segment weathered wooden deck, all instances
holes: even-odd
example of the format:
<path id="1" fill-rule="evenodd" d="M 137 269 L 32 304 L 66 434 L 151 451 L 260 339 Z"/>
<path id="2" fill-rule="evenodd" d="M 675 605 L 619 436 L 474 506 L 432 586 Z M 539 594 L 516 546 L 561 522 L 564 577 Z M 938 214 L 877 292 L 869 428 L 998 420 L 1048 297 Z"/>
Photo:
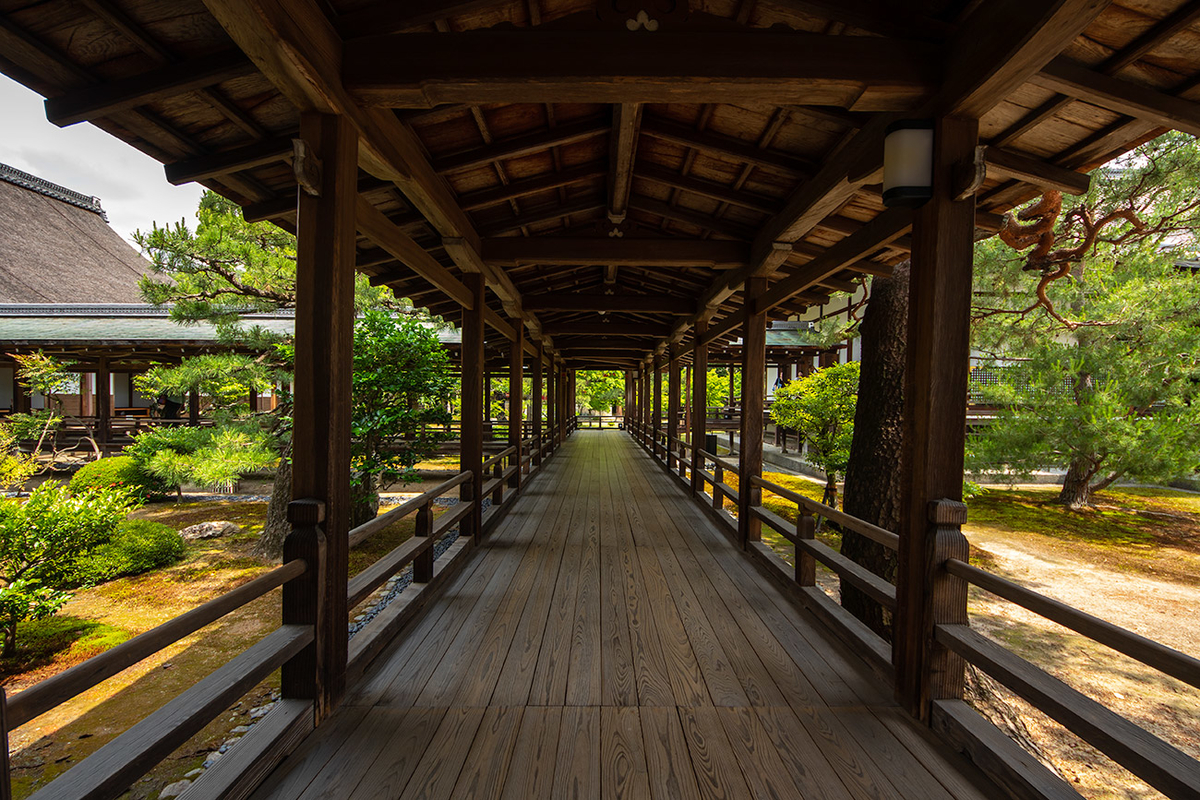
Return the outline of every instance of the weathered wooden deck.
<path id="1" fill-rule="evenodd" d="M 344 706 L 269 777 L 254 798 L 667 798 L 956 798 L 993 796 L 986 781 L 970 764 L 934 741 L 891 702 L 889 687 L 758 573 L 669 478 L 623 432 L 576 432 L 469 563 L 354 688 Z"/>

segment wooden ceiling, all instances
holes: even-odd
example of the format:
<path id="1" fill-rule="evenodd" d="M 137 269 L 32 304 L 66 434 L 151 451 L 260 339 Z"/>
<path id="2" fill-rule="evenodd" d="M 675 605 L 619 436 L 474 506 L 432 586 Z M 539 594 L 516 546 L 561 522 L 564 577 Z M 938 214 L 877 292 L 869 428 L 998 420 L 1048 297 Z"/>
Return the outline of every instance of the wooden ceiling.
<path id="1" fill-rule="evenodd" d="M 489 287 L 487 321 L 506 336 L 521 324 L 570 364 L 626 366 L 690 341 L 697 321 L 709 323 L 705 341 L 729 342 L 743 316 L 741 286 L 749 276 L 772 280 L 764 304 L 772 318 L 786 318 L 906 258 L 911 212 L 882 207 L 879 187 L 884 127 L 899 116 L 978 116 L 988 172 L 977 196 L 980 233 L 997 230 L 1001 212 L 1049 187 L 1080 194 L 1089 170 L 1171 127 L 1199 134 L 1200 0 L 648 0 L 644 3 L 584 0 L 292 0 L 0 0 L 0 69 L 48 97 L 47 116 L 61 126 L 87 120 L 164 162 L 170 181 L 198 181 L 244 205 L 248 218 L 294 227 L 296 182 L 290 162 L 301 109 L 345 113 L 360 131 L 359 269 L 447 319 L 458 320 L 464 271 L 484 272 Z"/>

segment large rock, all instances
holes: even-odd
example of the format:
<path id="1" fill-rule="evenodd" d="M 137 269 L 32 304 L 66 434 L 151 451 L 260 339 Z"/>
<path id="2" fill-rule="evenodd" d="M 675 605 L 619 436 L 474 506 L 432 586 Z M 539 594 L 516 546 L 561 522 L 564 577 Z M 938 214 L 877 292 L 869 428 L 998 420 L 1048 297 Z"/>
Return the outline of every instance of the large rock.
<path id="1" fill-rule="evenodd" d="M 167 798 L 174 798 L 184 793 L 191 785 L 191 781 L 186 780 L 182 780 L 168 785 L 162 789 L 158 796 L 160 800 L 164 800 Z"/>
<path id="2" fill-rule="evenodd" d="M 181 536 L 188 541 L 216 538 L 241 533 L 242 529 L 237 524 L 227 521 L 211 521 L 190 526 L 180 531 Z"/>

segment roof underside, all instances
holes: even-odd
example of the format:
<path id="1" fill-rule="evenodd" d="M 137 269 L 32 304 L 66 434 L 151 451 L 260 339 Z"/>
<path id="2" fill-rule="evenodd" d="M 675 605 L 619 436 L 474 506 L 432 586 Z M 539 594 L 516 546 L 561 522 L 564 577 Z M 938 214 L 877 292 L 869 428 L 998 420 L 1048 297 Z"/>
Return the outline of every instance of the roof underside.
<path id="1" fill-rule="evenodd" d="M 724 0 L 597 4 L 589 0 L 422 0 L 418 2 L 154 0 L 0 0 L 0 69 L 49 97 L 48 115 L 60 125 L 87 119 L 166 163 L 172 181 L 196 180 L 246 206 L 247 217 L 295 225 L 295 179 L 289 162 L 301 108 L 344 112 L 361 131 L 360 196 L 359 230 L 359 269 L 449 320 L 458 318 L 456 286 L 463 271 L 483 271 L 488 281 L 489 322 L 502 332 L 517 320 L 574 366 L 628 366 L 665 347 L 688 343 L 699 320 L 710 320 L 706 338 L 719 343 L 736 337 L 746 278 L 768 277 L 769 318 L 784 319 L 905 259 L 911 215 L 883 211 L 879 188 L 883 127 L 897 116 L 959 114 L 978 117 L 989 170 L 978 196 L 977 227 L 994 232 L 1001 212 L 1049 187 L 1077 192 L 1086 187 L 1085 171 L 1172 127 L 1200 134 L 1200 106 L 1187 99 L 1200 79 L 1200 2 L 1172 0 L 987 0 L 910 0 Z"/>

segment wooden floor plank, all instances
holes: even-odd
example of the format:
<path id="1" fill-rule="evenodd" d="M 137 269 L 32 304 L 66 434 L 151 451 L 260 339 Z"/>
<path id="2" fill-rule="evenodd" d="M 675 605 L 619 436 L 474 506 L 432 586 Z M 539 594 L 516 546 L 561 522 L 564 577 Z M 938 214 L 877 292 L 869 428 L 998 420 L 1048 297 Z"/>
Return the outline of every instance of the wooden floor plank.
<path id="1" fill-rule="evenodd" d="M 700 794 L 678 713 L 675 708 L 652 707 L 640 707 L 643 743 L 646 754 L 647 770 L 650 788 L 654 800 L 699 800 Z"/>
<path id="2" fill-rule="evenodd" d="M 695 708 L 679 708 L 678 712 L 691 757 L 701 797 L 707 800 L 740 800 L 751 796 L 749 788 L 714 707 L 699 707 Z"/>
<path id="3" fill-rule="evenodd" d="M 474 738 L 483 718 L 484 710 L 479 708 L 448 709 L 401 795 L 399 800 L 446 800 L 451 797 L 455 785 Z"/>
<path id="4" fill-rule="evenodd" d="M 407 709 L 402 724 L 386 736 L 377 756 L 352 792 L 331 793 L 326 797 L 345 797 L 349 800 L 373 800 L 396 797 L 404 790 L 445 716 L 445 709 Z"/>
<path id="5" fill-rule="evenodd" d="M 870 671 L 778 586 L 769 583 L 677 484 L 622 432 L 575 432 L 509 509 L 508 513 L 349 693 L 350 700 L 298 748 L 253 796 L 258 800 L 330 797 L 370 800 L 389 798 L 652 798 L 656 800 L 768 797 L 819 800 L 988 798 L 979 775 L 905 716 Z"/>
<path id="6" fill-rule="evenodd" d="M 600 709 L 601 723 L 601 776 L 599 788 L 601 796 L 618 800 L 651 800 L 649 784 L 647 778 L 647 765 L 643 743 L 639 707 L 604 707 Z"/>
<path id="7" fill-rule="evenodd" d="M 516 742 L 524 709 L 509 707 L 492 707 L 486 709 L 482 720 L 451 796 L 457 800 L 499 800 L 511 765 L 513 748 Z"/>
<path id="8" fill-rule="evenodd" d="M 550 800 L 554 786 L 555 769 L 560 737 L 560 725 L 563 713 L 560 707 L 526 707 L 524 711 L 519 732 L 513 750 L 512 761 L 504 787 L 503 800 Z"/>
<path id="9" fill-rule="evenodd" d="M 596 707 L 576 707 L 563 708 L 552 796 L 557 800 L 587 800 L 599 796 L 600 774 L 600 709 Z"/>
<path id="10" fill-rule="evenodd" d="M 717 708 L 717 715 L 724 728 L 732 749 L 742 769 L 743 775 L 754 796 L 776 800 L 802 800 L 802 794 L 792 782 L 789 774 L 782 763 L 778 752 L 762 727 L 751 708 Z"/>

